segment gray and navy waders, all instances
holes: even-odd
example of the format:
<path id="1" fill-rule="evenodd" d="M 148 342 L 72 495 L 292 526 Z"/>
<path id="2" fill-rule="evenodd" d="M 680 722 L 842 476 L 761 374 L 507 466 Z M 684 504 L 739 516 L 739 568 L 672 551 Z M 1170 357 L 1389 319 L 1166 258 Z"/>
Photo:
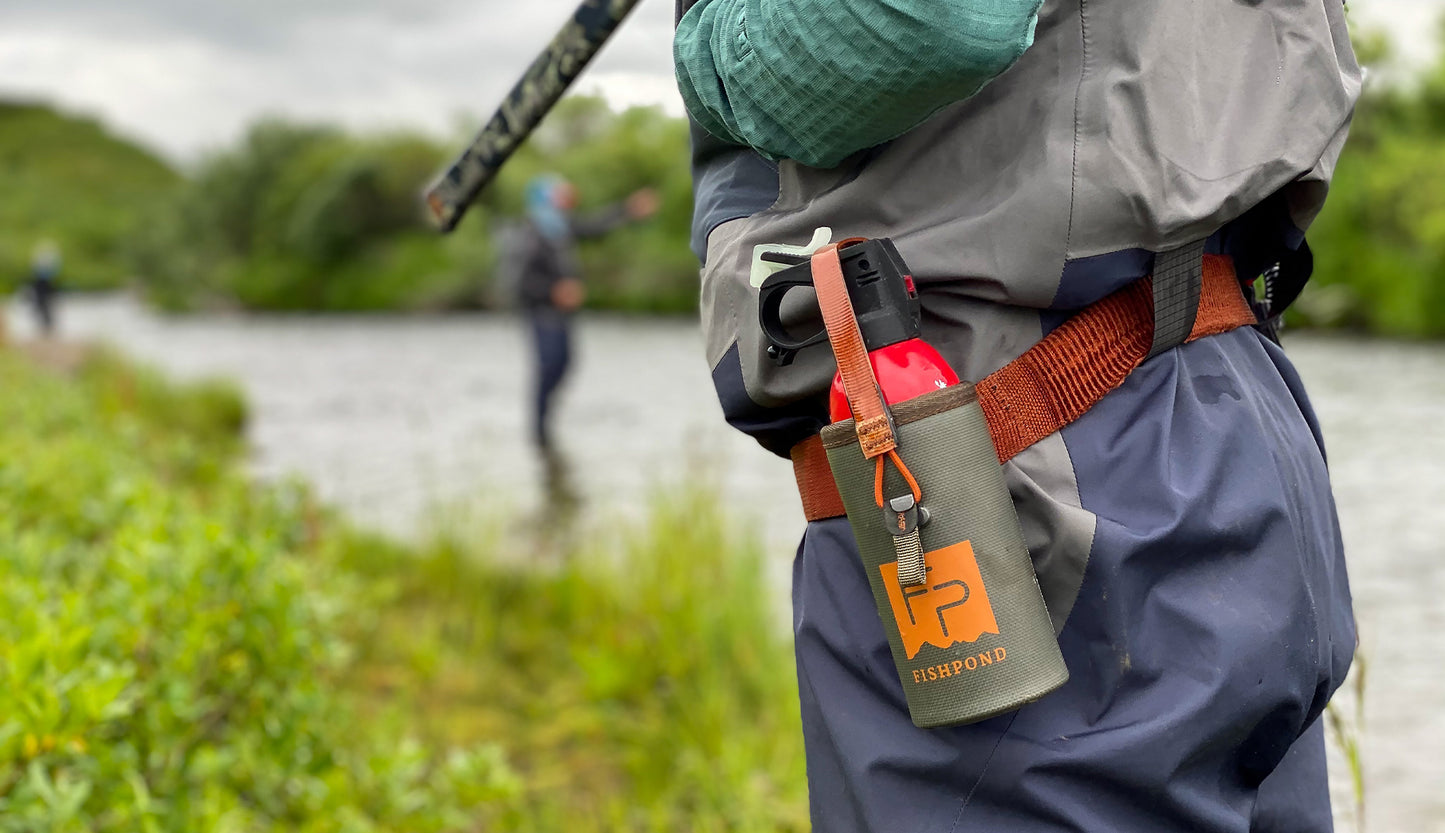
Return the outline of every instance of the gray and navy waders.
<path id="1" fill-rule="evenodd" d="M 1008 460 L 1004 475 L 1070 676 L 1067 685 L 1012 713 L 958 728 L 915 728 L 846 519 L 810 522 L 794 564 L 794 625 L 814 828 L 827 833 L 979 831 L 1125 833 L 1164 831 L 1327 831 L 1331 826 L 1320 712 L 1348 669 L 1356 637 L 1341 544 L 1319 428 L 1293 365 L 1267 335 L 1248 326 L 1178 346 L 1151 357 L 1084 415 Z M 769 361 L 751 274 L 756 246 L 807 244 L 825 226 L 832 238 L 891 238 L 912 272 L 922 304 L 922 336 L 964 380 L 980 380 L 1014 360 L 1083 308 L 1154 272 L 1158 255 L 1201 241 L 1246 280 L 1286 264 L 1297 282 L 1310 271 L 1304 233 L 1322 206 L 1362 83 L 1340 0 L 1145 2 L 1139 0 L 1046 0 L 1039 14 L 1033 46 L 977 95 L 943 108 L 918 127 L 825 170 L 771 159 L 693 128 L 694 250 L 702 263 L 701 312 L 707 358 L 726 419 L 781 456 L 827 423 L 826 394 L 837 367 L 826 346 L 802 350 L 786 368 Z M 799 304 L 793 325 L 817 325 Z"/>

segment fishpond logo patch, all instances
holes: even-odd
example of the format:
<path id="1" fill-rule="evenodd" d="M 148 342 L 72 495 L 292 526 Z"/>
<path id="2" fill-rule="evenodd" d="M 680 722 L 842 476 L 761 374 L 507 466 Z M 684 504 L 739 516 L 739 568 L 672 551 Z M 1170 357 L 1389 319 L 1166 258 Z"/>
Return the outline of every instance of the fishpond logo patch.
<path id="1" fill-rule="evenodd" d="M 926 554 L 926 583 L 921 586 L 905 588 L 899 584 L 897 563 L 886 563 L 879 566 L 907 657 L 912 660 L 926 643 L 945 650 L 961 642 L 974 642 L 985 633 L 999 634 L 998 627 L 970 541 L 965 541 Z"/>

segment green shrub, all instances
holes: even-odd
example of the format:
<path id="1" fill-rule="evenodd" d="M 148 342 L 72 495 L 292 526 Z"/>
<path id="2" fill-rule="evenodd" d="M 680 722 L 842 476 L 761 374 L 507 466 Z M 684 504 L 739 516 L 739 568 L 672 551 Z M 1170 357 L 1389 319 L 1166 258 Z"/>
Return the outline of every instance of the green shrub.
<path id="1" fill-rule="evenodd" d="M 645 523 L 608 530 L 561 564 L 540 560 L 532 536 L 444 537 L 423 548 L 406 547 L 351 530 L 292 488 L 257 489 L 239 476 L 237 435 L 245 408 L 226 386 L 175 387 L 110 355 L 95 356 L 70 378 L 43 373 L 0 350 L 0 610 L 0 831 L 431 831 L 800 831 L 808 828 L 803 761 L 791 652 L 756 548 L 736 540 L 711 500 L 701 493 L 660 502 Z"/>
<path id="2" fill-rule="evenodd" d="M 562 566 L 539 561 L 527 542 L 474 544 L 442 539 L 416 554 L 358 542 L 346 548 L 343 564 L 383 592 L 377 615 L 359 634 L 352 685 L 388 701 L 399 701 L 421 718 L 424 734 L 434 740 L 501 741 L 523 778 L 518 804 L 528 822 L 515 830 L 604 831 L 800 831 L 808 828 L 801 731 L 791 650 L 758 548 L 736 540 L 709 494 L 688 492 L 658 501 L 646 522 L 613 530 L 610 540 L 586 546 Z"/>
<path id="3" fill-rule="evenodd" d="M 170 383 L 153 370 L 135 365 L 109 351 L 90 351 L 80 368 L 81 383 L 101 414 L 113 417 L 131 413 L 145 423 L 160 429 L 173 441 L 192 440 L 216 451 L 210 455 L 219 463 L 228 463 L 247 421 L 247 405 L 239 388 L 231 381 L 219 379 L 202 380 L 180 388 Z"/>
<path id="4" fill-rule="evenodd" d="M 1416 338 L 1445 336 L 1445 56 L 1444 52 L 1436 66 L 1408 84 L 1397 86 L 1368 85 L 1357 109 L 1350 137 L 1336 171 L 1324 211 L 1309 232 L 1309 239 L 1316 254 L 1316 274 L 1290 315 L 1293 323 L 1305 326 L 1346 328 L 1369 333 Z M 1356 38 L 1362 61 L 1375 66 L 1389 65 L 1388 45 L 1381 37 Z M 1445 45 L 1445 28 L 1442 24 L 1441 41 Z"/>
<path id="5" fill-rule="evenodd" d="M 304 502 L 285 492 L 256 493 L 228 465 L 196 466 L 198 456 L 225 460 L 228 451 L 206 439 L 234 422 L 233 408 L 213 406 L 216 395 L 169 391 L 144 373 L 116 383 L 116 364 L 92 369 L 75 382 L 44 376 L 0 352 L 0 507 L 0 727 L 0 830 L 115 831 L 467 829 L 516 788 L 495 745 L 448 753 L 408 745 L 384 724 L 358 734 L 345 696 L 328 683 L 346 659 L 338 623 L 353 598 L 346 583 L 319 575 L 307 552 L 317 552 Z M 175 422 L 170 405 L 189 401 L 192 415 Z M 210 426 L 191 436 L 178 426 Z"/>

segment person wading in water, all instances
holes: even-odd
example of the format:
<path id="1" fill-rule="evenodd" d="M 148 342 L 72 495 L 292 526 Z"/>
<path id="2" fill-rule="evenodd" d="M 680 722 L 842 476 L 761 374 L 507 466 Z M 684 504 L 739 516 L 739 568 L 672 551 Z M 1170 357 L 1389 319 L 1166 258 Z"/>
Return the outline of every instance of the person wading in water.
<path id="1" fill-rule="evenodd" d="M 572 317 L 586 297 L 575 246 L 576 241 L 601 236 L 625 224 L 647 218 L 656 211 L 660 200 L 652 189 L 637 190 L 621 204 L 585 214 L 574 214 L 578 196 L 575 187 L 557 175 L 542 175 L 531 181 L 526 190 L 527 222 L 520 231 L 514 252 L 518 303 L 525 312 L 533 342 L 535 362 L 531 407 L 531 438 L 541 452 L 552 451 L 551 415 L 554 397 L 570 366 L 572 355 Z"/>
<path id="2" fill-rule="evenodd" d="M 52 241 L 46 240 L 37 245 L 32 258 L 29 289 L 39 331 L 42 337 L 48 338 L 53 335 L 56 323 L 55 308 L 55 299 L 58 292 L 58 277 L 61 266 L 61 256 L 59 246 Z"/>

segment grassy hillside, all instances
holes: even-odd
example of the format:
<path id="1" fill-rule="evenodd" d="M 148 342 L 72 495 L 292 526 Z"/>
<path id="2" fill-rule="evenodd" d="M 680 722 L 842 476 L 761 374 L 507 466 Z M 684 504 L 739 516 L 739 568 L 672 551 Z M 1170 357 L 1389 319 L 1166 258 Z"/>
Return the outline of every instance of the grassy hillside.
<path id="1" fill-rule="evenodd" d="M 133 143 L 110 134 L 94 120 L 60 113 L 47 105 L 0 101 L 0 181 L 4 181 L 4 198 L 0 200 L 0 292 L 26 279 L 32 251 L 38 240 L 48 238 L 60 243 L 64 260 L 62 279 L 70 287 L 105 287 L 117 285 L 129 275 L 124 256 L 145 210 L 159 202 L 181 179 L 160 159 Z"/>

